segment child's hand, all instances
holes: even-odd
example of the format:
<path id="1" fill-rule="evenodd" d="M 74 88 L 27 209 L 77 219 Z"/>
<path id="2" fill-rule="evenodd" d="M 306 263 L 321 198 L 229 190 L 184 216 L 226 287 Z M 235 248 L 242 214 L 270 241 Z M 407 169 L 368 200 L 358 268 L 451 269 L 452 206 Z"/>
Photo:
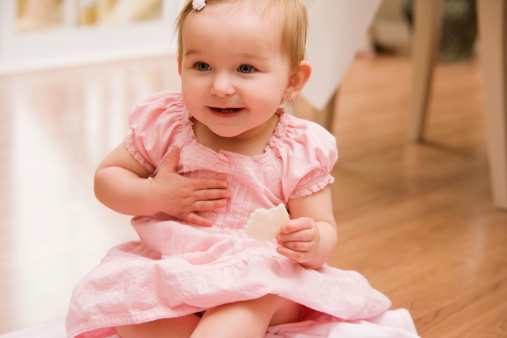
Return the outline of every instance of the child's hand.
<path id="1" fill-rule="evenodd" d="M 154 203 L 158 206 L 160 212 L 164 212 L 174 217 L 202 226 L 212 226 L 212 221 L 197 214 L 198 211 L 209 211 L 218 208 L 224 207 L 231 195 L 226 181 L 217 179 L 198 179 L 188 178 L 180 175 L 175 171 L 179 160 L 179 147 L 173 146 L 170 151 L 153 180 L 150 188 Z"/>
<path id="2" fill-rule="evenodd" d="M 281 233 L 277 236 L 277 240 L 280 245 L 277 248 L 278 253 L 298 263 L 303 264 L 312 260 L 315 256 L 317 254 L 320 242 L 320 230 L 314 220 L 303 216 L 302 218 L 294 219 L 290 221 L 282 227 Z"/>

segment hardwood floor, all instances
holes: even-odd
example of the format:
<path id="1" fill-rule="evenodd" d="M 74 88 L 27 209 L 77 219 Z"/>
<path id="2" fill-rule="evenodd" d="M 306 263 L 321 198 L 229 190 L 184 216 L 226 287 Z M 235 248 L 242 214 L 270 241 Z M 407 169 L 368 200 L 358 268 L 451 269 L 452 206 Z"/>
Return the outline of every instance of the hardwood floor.
<path id="1" fill-rule="evenodd" d="M 373 286 L 390 297 L 394 308 L 403 307 L 410 309 L 421 337 L 507 337 L 507 212 L 495 209 L 491 203 L 486 149 L 482 83 L 478 61 L 455 64 L 438 64 L 425 143 L 415 144 L 406 142 L 406 121 L 411 74 L 410 60 L 386 55 L 373 58 L 359 58 L 355 60 L 340 89 L 339 112 L 335 127 L 341 157 L 333 172 L 336 179 L 333 188 L 335 215 L 339 224 L 340 244 L 330 264 L 345 269 L 357 270 L 366 276 Z M 178 89 L 174 62 L 159 58 L 136 61 L 0 77 L 0 260 L 0 334 L 64 316 L 72 288 L 100 259 L 111 246 L 136 237 L 125 216 L 117 215 L 94 200 L 92 181 L 94 169 L 106 153 L 123 139 L 129 107 L 148 93 L 167 88 Z"/>

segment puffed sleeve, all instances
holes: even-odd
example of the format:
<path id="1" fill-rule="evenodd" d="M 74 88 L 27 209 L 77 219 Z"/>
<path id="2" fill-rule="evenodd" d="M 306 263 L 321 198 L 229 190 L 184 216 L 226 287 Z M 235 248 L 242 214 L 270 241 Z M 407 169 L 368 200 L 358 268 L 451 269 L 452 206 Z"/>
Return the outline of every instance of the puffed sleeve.
<path id="1" fill-rule="evenodd" d="M 143 100 L 133 107 L 129 116 L 129 125 L 130 129 L 125 138 L 125 145 L 130 154 L 145 168 L 152 174 L 171 146 L 175 144 L 181 147 L 185 137 L 184 129 L 190 123 L 187 112 L 180 93 L 168 92 L 159 92 Z"/>
<path id="2" fill-rule="evenodd" d="M 325 128 L 315 123 L 289 116 L 286 134 L 282 143 L 280 152 L 283 161 L 282 184 L 283 194 L 289 199 L 294 199 L 310 195 L 323 189 L 334 181 L 331 172 L 337 160 L 338 156 L 335 137 L 328 132 Z"/>

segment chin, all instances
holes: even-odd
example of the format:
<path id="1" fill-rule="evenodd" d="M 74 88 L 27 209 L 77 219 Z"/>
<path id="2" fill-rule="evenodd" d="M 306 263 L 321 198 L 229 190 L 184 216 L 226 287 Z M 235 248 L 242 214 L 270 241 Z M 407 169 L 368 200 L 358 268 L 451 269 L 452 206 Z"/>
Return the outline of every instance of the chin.
<path id="1" fill-rule="evenodd" d="M 212 131 L 218 136 L 224 138 L 233 138 L 241 135 L 243 133 L 241 132 L 218 132 Z"/>
<path id="2" fill-rule="evenodd" d="M 207 125 L 207 128 L 216 135 L 222 137 L 228 137 L 226 138 L 238 136 L 245 132 L 246 131 L 239 127 L 238 123 L 232 123 L 216 124 L 210 123 L 212 124 Z"/>

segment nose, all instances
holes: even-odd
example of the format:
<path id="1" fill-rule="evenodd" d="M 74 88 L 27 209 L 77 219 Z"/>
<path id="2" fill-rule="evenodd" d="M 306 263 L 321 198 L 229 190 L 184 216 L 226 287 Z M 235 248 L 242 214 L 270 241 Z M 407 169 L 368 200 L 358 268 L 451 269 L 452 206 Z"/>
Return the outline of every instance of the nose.
<path id="1" fill-rule="evenodd" d="M 212 94 L 219 97 L 230 96 L 235 93 L 235 89 L 231 80 L 230 75 L 224 72 L 215 74 L 213 78 L 210 90 Z"/>

